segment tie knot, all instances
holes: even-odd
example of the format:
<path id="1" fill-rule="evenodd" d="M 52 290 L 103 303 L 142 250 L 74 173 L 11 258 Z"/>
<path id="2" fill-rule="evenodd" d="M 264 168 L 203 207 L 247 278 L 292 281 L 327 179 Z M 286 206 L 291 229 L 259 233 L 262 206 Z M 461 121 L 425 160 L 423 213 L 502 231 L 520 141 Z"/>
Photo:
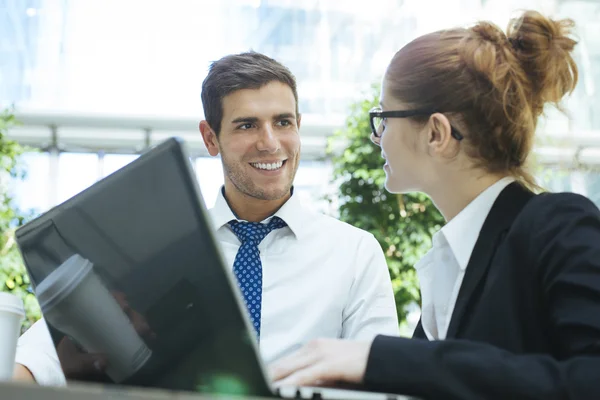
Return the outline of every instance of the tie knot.
<path id="1" fill-rule="evenodd" d="M 280 218 L 275 216 L 270 220 L 268 224 L 258 223 L 260 222 L 241 222 L 233 220 L 229 222 L 229 225 L 240 241 L 243 243 L 250 241 L 257 245 L 273 230 L 281 228 L 286 226 L 286 223 Z"/>

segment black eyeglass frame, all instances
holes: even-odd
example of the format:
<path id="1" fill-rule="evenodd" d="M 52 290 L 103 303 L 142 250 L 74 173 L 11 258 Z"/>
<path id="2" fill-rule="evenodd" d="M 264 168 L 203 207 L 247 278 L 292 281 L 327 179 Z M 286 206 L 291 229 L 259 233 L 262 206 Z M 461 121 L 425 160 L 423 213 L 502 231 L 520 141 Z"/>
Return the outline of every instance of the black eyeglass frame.
<path id="1" fill-rule="evenodd" d="M 379 108 L 374 108 L 369 111 L 370 124 L 373 134 L 375 138 L 380 138 L 381 136 L 377 131 L 374 121 L 375 118 L 407 118 L 417 116 L 421 116 L 430 115 L 440 111 L 430 109 L 426 109 L 387 111 L 383 111 Z M 455 139 L 459 141 L 463 140 L 464 136 L 455 128 L 451 124 L 451 136 Z"/>

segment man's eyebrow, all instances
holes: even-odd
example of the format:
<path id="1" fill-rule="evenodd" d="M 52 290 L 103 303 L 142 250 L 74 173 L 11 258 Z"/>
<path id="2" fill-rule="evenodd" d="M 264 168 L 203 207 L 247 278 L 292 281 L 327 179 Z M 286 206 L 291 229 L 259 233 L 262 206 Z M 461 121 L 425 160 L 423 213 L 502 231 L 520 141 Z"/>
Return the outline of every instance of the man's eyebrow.
<path id="1" fill-rule="evenodd" d="M 235 119 L 230 122 L 234 124 L 241 123 L 254 123 L 258 122 L 258 118 L 256 117 L 239 117 Z"/>
<path id="2" fill-rule="evenodd" d="M 277 115 L 276 115 L 272 118 L 275 120 L 279 120 L 289 118 L 294 118 L 296 117 L 294 113 L 282 113 Z"/>
<path id="3" fill-rule="evenodd" d="M 242 123 L 255 123 L 259 121 L 259 118 L 255 117 L 239 117 L 234 119 L 230 122 L 233 124 Z M 273 120 L 279 120 L 289 118 L 295 118 L 295 114 L 293 113 L 282 113 L 273 116 Z"/>

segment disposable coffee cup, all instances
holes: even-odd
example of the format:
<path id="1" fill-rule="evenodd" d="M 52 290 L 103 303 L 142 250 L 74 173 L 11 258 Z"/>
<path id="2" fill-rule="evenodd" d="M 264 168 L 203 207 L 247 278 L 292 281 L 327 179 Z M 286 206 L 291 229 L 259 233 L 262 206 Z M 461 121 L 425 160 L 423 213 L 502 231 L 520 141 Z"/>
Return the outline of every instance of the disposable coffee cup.
<path id="1" fill-rule="evenodd" d="M 25 316 L 24 308 L 22 300 L 18 297 L 8 293 L 0 292 L 0 381 L 5 381 L 12 380 L 14 369 L 16 351 L 17 343 L 20 332 L 21 324 Z"/>
<path id="2" fill-rule="evenodd" d="M 148 361 L 152 353 L 136 331 L 133 325 L 115 298 L 94 272 L 92 263 L 76 253 L 45 278 L 36 288 L 36 294 L 45 319 L 56 329 L 75 340 L 86 352 L 102 354 L 108 359 L 106 374 L 115 382 L 120 383 L 134 374 Z"/>

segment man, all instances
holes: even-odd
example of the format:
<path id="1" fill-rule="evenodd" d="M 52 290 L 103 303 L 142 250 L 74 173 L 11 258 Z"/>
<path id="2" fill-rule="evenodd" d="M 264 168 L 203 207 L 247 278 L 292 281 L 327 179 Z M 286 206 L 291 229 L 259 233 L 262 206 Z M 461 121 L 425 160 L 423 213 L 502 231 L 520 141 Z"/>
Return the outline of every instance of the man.
<path id="1" fill-rule="evenodd" d="M 226 260 L 235 272 L 257 334 L 260 339 L 260 350 L 267 363 L 290 353 L 312 339 L 329 338 L 371 339 L 377 334 L 398 335 L 398 323 L 393 293 L 385 259 L 380 246 L 372 235 L 330 217 L 307 210 L 293 194 L 293 180 L 299 165 L 300 149 L 298 99 L 295 78 L 287 68 L 271 58 L 255 52 L 250 52 L 225 57 L 213 63 L 202 87 L 202 101 L 206 119 L 200 122 L 199 128 L 209 153 L 213 156 L 221 155 L 224 174 L 224 184 L 214 207 L 210 212 Z M 34 380 L 42 384 L 63 384 L 65 379 L 45 326 L 39 322 L 19 340 L 15 378 Z M 82 354 L 80 360 L 91 368 L 103 369 L 102 356 Z M 256 240 L 247 240 L 247 233 L 254 235 Z"/>

